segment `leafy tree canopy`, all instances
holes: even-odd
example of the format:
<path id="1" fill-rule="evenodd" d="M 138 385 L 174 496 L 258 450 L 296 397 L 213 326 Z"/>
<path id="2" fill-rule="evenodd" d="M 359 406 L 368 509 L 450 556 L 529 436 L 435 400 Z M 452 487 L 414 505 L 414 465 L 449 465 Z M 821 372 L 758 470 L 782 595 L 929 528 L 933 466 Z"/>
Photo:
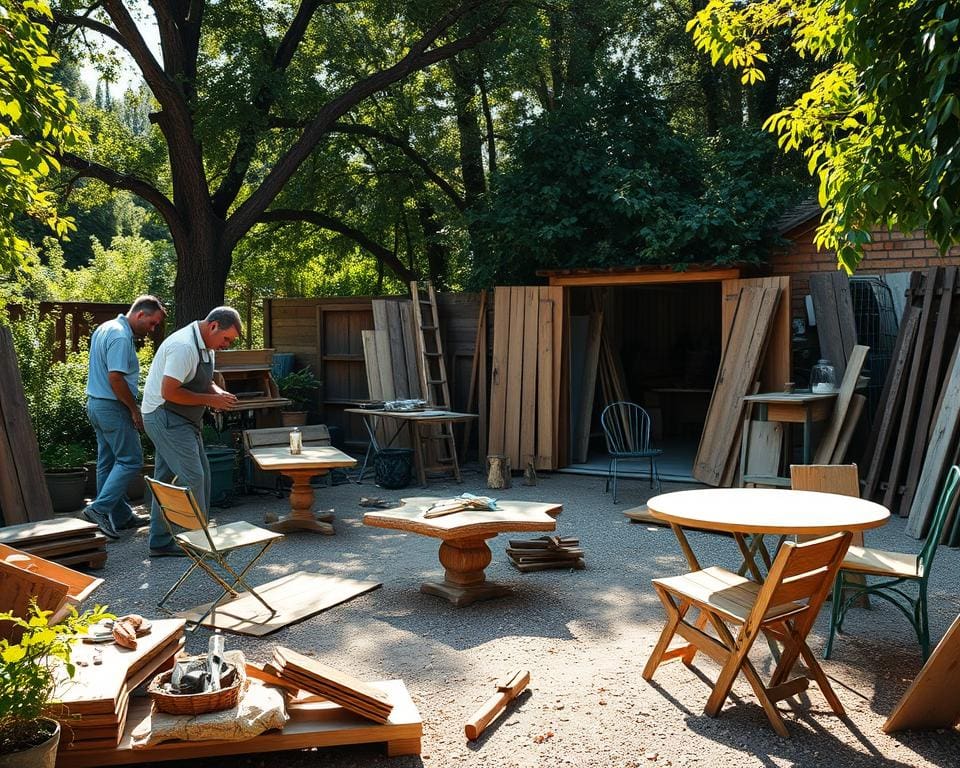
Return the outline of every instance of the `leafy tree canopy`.
<path id="1" fill-rule="evenodd" d="M 786 33 L 792 46 L 800 55 L 822 62 L 826 68 L 812 79 L 806 92 L 787 108 L 770 117 L 765 125 L 778 136 L 783 149 L 803 151 L 811 173 L 818 176 L 824 216 L 816 238 L 819 247 L 835 249 L 841 265 L 851 272 L 857 267 L 872 228 L 883 226 L 909 231 L 923 227 L 943 252 L 960 240 L 960 125 L 960 3 L 935 0 L 769 0 L 746 3 L 735 0 L 711 0 L 688 25 L 698 47 L 719 62 L 740 70 L 745 84 L 763 80 L 767 68 L 763 40 Z"/>
<path id="2" fill-rule="evenodd" d="M 48 29 L 44 21 L 51 18 L 50 8 L 41 0 L 11 0 L 0 5 L 0 269 L 7 270 L 24 266 L 28 243 L 13 227 L 18 216 L 26 214 L 43 221 L 58 234 L 64 235 L 72 225 L 70 219 L 58 215 L 53 194 L 43 185 L 50 172 L 60 169 L 56 155 L 62 150 L 74 146 L 83 135 L 75 126 L 76 114 L 74 102 L 53 77 L 57 57 L 49 51 Z"/>

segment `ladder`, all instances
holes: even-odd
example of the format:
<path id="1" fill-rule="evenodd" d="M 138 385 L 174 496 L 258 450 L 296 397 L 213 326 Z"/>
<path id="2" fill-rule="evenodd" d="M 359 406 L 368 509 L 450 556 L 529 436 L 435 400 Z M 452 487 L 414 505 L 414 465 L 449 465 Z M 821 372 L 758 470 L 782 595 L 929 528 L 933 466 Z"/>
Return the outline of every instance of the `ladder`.
<path id="1" fill-rule="evenodd" d="M 441 338 L 436 298 L 433 286 L 429 281 L 413 281 L 410 285 L 415 324 L 417 329 L 416 342 L 418 357 L 418 370 L 423 398 L 431 407 L 450 411 L 451 401 Z M 456 451 L 453 424 L 448 421 L 430 425 L 412 423 L 414 447 L 422 464 L 424 474 L 428 469 L 452 472 L 457 482 L 462 482 Z"/>

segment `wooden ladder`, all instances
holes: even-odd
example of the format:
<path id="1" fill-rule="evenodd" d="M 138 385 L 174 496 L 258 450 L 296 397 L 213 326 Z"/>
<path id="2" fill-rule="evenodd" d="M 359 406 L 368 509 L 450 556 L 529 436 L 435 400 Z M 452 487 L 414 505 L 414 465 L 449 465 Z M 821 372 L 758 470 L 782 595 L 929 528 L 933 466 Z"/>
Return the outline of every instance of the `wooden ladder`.
<path id="1" fill-rule="evenodd" d="M 435 291 L 430 281 L 412 281 L 410 285 L 415 324 L 417 329 L 416 342 L 419 362 L 418 369 L 423 397 L 431 407 L 450 411 L 451 400 L 441 337 Z M 411 424 L 415 446 L 425 474 L 427 470 L 440 470 L 453 473 L 458 483 L 462 481 L 456 454 L 453 424 L 449 422 L 432 425 Z"/>

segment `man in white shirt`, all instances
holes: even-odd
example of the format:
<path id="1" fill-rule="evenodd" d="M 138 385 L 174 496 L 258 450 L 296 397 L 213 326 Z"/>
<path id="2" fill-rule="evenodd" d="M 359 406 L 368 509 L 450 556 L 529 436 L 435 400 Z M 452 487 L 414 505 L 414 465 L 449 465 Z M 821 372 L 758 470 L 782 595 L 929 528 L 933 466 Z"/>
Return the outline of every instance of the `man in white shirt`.
<path id="1" fill-rule="evenodd" d="M 235 403 L 238 398 L 214 384 L 213 378 L 215 350 L 226 350 L 240 336 L 242 329 L 241 317 L 233 308 L 223 306 L 212 310 L 204 321 L 195 321 L 167 337 L 157 350 L 145 384 L 141 409 L 145 431 L 154 443 L 156 450 L 155 481 L 170 482 L 176 477 L 177 484 L 191 488 L 202 512 L 208 515 L 211 478 L 201 438 L 202 417 L 206 408 L 223 409 Z M 176 546 L 164 521 L 156 500 L 152 503 L 149 543 L 151 557 L 184 556 L 182 550 Z"/>

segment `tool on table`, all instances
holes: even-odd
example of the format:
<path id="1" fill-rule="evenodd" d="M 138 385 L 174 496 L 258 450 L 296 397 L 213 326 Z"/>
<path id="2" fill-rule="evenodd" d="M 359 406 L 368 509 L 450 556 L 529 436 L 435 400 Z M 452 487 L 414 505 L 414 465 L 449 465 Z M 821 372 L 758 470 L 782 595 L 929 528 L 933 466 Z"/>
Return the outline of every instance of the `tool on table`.
<path id="1" fill-rule="evenodd" d="M 423 518 L 429 519 L 468 510 L 479 510 L 483 511 L 496 510 L 496 499 L 465 493 L 458 497 L 439 501 L 432 504 L 424 511 Z"/>
<path id="2" fill-rule="evenodd" d="M 527 686 L 530 680 L 530 673 L 526 670 L 518 670 L 508 675 L 504 680 L 497 682 L 497 692 L 486 701 L 469 719 L 465 726 L 465 732 L 468 739 L 472 741 L 478 739 L 489 724 L 506 708 L 507 704 L 518 696 Z"/>

